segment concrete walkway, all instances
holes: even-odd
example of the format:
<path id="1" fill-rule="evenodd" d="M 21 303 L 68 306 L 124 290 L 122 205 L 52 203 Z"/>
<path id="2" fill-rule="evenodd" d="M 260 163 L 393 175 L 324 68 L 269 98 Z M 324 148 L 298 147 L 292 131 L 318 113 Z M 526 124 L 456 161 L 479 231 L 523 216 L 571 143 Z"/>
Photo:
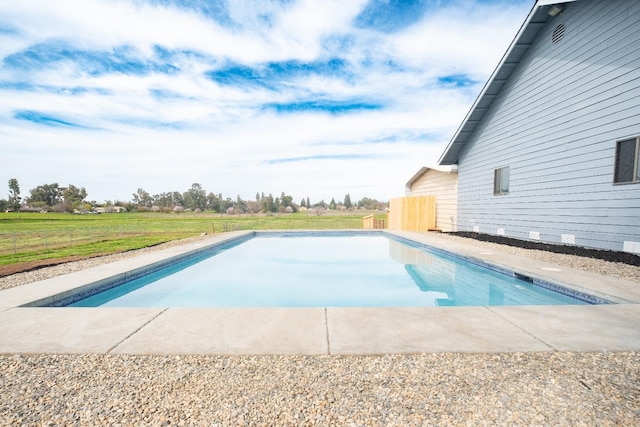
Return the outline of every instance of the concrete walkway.
<path id="1" fill-rule="evenodd" d="M 215 236 L 210 239 L 26 285 L 0 292 L 0 353 L 120 353 L 143 354 L 287 354 L 328 355 L 439 352 L 639 351 L 640 348 L 640 284 L 606 277 L 454 243 L 429 234 L 403 232 L 394 234 L 505 267 L 529 276 L 553 282 L 613 301 L 619 304 L 588 306 L 462 307 L 356 308 L 44 308 L 24 306 L 37 301 L 50 301 L 91 283 L 99 283 L 115 275 L 124 279 L 133 271 L 142 271 L 154 264 L 233 239 L 247 236 L 247 231 Z"/>

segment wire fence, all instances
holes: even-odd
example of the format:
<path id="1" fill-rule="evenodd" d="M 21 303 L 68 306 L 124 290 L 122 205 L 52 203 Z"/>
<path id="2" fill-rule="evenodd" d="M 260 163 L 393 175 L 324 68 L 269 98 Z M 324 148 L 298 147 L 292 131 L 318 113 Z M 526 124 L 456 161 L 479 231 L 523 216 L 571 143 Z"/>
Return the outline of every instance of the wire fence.
<path id="1" fill-rule="evenodd" d="M 78 229 L 76 230 L 28 232 L 0 233 L 0 255 L 12 254 L 64 248 L 69 248 L 85 244 L 109 240 L 119 239 L 144 235 L 148 233 L 137 231 L 122 231 L 90 230 Z"/>

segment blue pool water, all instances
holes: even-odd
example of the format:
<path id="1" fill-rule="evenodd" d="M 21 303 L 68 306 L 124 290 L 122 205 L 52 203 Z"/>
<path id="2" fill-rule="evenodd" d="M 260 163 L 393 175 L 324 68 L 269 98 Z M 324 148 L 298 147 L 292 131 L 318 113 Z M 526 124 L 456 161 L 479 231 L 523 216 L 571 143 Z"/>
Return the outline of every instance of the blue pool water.
<path id="1" fill-rule="evenodd" d="M 336 235 L 326 236 L 295 234 L 282 236 L 262 235 L 200 255 L 71 304 L 80 307 L 252 307 L 451 306 L 572 305 L 587 303 L 519 279 L 429 249 L 413 247 L 382 235 Z"/>

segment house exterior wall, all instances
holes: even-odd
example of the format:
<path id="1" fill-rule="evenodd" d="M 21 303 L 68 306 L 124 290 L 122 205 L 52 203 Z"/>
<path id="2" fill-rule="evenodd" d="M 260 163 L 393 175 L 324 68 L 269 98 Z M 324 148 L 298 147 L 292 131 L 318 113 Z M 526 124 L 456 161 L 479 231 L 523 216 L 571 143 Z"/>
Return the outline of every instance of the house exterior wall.
<path id="1" fill-rule="evenodd" d="M 436 201 L 436 220 L 435 227 L 444 232 L 456 231 L 457 201 L 458 184 L 457 173 L 450 173 L 429 169 L 411 184 L 409 196 L 434 196 Z"/>
<path id="2" fill-rule="evenodd" d="M 576 3 L 567 3 L 562 13 L 550 19 L 541 30 L 460 154 L 458 168 L 458 229 L 529 239 L 614 250 L 627 250 L 640 240 L 640 183 L 614 184 L 615 141 L 640 135 L 640 3 L 636 0 L 582 0 Z M 509 193 L 494 196 L 494 169 L 509 166 Z M 564 37 L 557 43 L 552 43 L 552 35 L 558 24 L 565 24 Z"/>

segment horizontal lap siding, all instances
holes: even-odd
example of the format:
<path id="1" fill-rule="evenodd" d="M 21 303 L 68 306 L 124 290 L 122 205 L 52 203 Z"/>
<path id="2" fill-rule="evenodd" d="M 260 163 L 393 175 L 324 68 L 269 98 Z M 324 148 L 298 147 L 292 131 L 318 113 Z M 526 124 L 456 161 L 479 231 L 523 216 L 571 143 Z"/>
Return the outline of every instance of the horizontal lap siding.
<path id="1" fill-rule="evenodd" d="M 456 218 L 457 212 L 457 174 L 438 171 L 430 168 L 411 185 L 410 196 L 435 196 L 436 202 L 436 228 L 443 231 L 455 231 Z"/>
<path id="2" fill-rule="evenodd" d="M 475 131 L 460 157 L 458 179 L 458 230 L 473 230 L 475 226 L 482 232 L 495 234 L 503 230 L 506 236 L 528 239 L 530 231 L 540 232 L 540 240 L 561 244 L 561 234 L 575 235 L 577 245 L 622 251 L 624 241 L 640 241 L 640 184 L 613 185 L 616 140 L 640 135 L 640 2 L 632 0 L 603 1 L 582 0 L 566 5 L 564 12 L 549 21 L 541 31 Z M 510 168 L 509 195 L 493 196 L 493 170 L 505 166 Z M 560 22 L 566 26 L 564 38 L 557 44 L 551 43 L 551 34 Z"/>

